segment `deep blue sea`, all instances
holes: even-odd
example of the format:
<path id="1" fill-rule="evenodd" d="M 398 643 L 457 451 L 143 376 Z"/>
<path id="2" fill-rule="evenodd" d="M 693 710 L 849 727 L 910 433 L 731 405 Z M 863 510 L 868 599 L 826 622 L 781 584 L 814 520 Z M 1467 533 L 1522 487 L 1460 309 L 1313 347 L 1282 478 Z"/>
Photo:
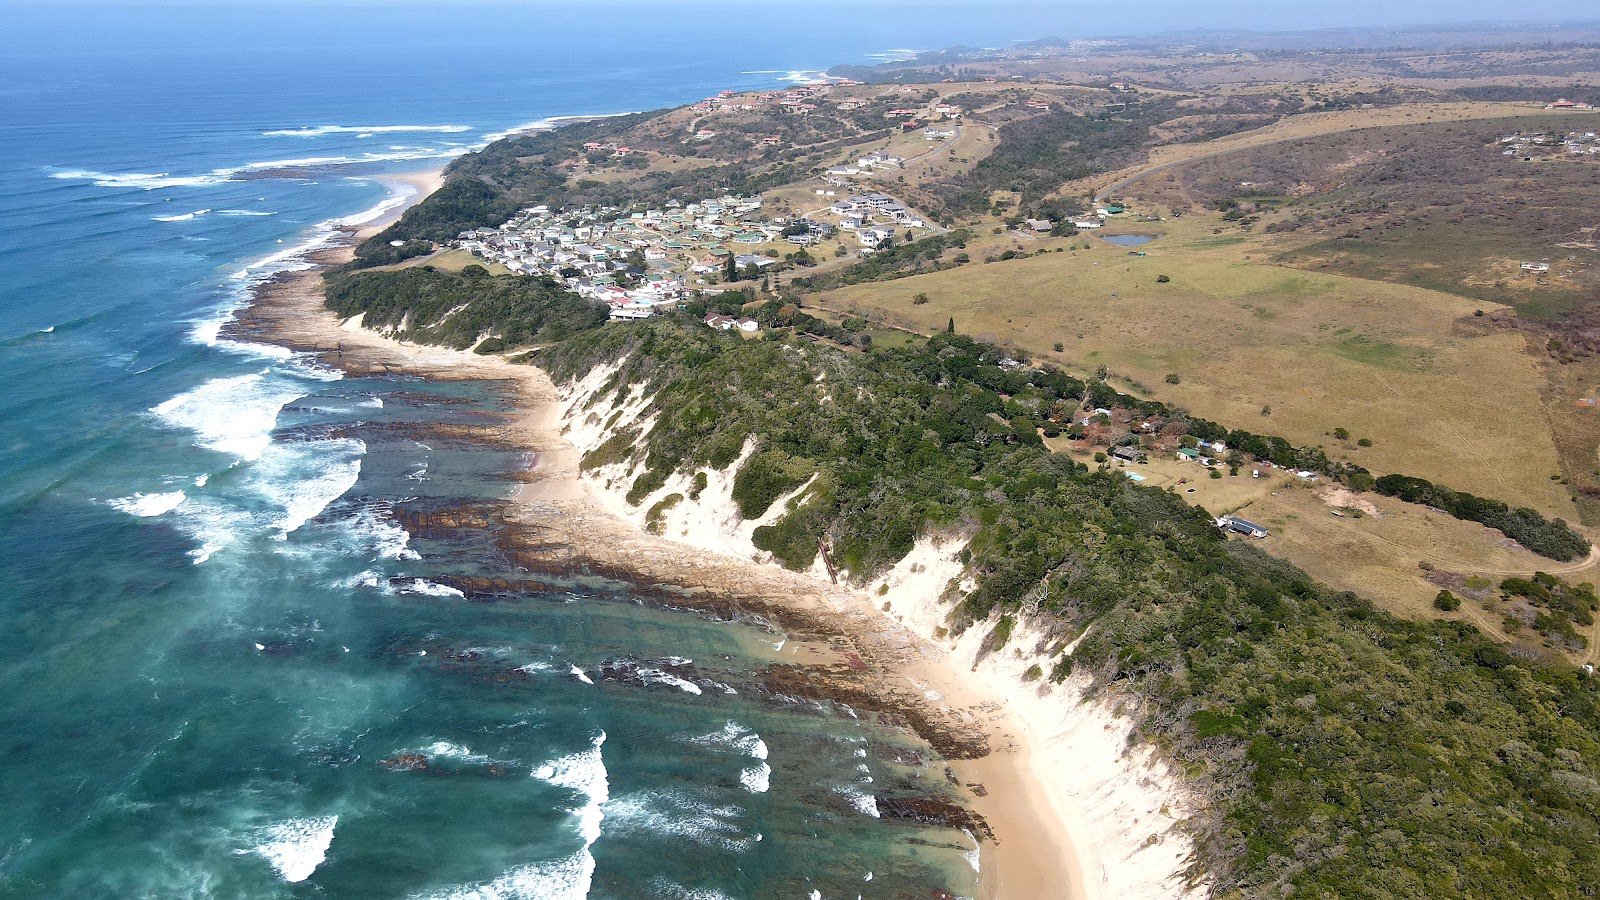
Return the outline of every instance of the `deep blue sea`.
<path id="1" fill-rule="evenodd" d="M 865 62 L 898 49 L 1021 38 L 1052 30 L 993 26 L 994 6 L 932 18 L 838 6 L 787 10 L 604 3 L 438 9 L 235 5 L 10 7 L 0 43 L 0 649 L 0 897 L 922 897 L 975 890 L 966 835 L 879 819 L 875 794 L 943 778 L 913 739 L 826 704 L 774 702 L 756 683 L 784 635 L 644 604 L 633 585 L 575 578 L 483 603 L 446 586 L 452 574 L 502 575 L 491 537 L 412 538 L 398 523 L 402 512 L 506 498 L 522 461 L 505 449 L 451 438 L 449 429 L 506 411 L 496 385 L 345 376 L 283 350 L 219 338 L 219 328 L 265 277 L 294 267 L 341 222 L 359 222 L 402 200 L 372 176 L 435 165 L 513 127 L 561 116 L 632 111 L 692 101 L 719 89 L 766 88 L 837 62 Z M 288 165 L 302 177 L 260 177 Z"/>

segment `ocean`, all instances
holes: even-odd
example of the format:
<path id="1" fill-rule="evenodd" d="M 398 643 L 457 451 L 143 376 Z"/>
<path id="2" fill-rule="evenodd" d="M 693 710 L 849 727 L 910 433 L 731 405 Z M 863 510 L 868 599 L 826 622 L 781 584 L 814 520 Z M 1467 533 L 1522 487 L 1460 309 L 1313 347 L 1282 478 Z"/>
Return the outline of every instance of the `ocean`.
<path id="1" fill-rule="evenodd" d="M 399 524 L 403 511 L 505 500 L 525 463 L 513 449 L 460 438 L 460 429 L 505 413 L 510 398 L 495 384 L 344 375 L 300 354 L 223 337 L 223 324 L 266 278 L 297 268 L 341 226 L 369 220 L 407 199 L 373 177 L 435 165 L 511 129 L 566 116 L 626 112 L 692 101 L 717 90 L 775 87 L 837 62 L 868 62 L 905 48 L 1020 37 L 979 9 L 935 21 L 838 7 L 753 14 L 738 8 L 603 4 L 539 7 L 17 6 L 0 47 L 0 561 L 0 897 L 920 897 L 976 891 L 970 836 L 880 817 L 879 791 L 944 779 L 914 738 L 834 704 L 775 700 L 759 683 L 785 635 L 676 609 L 631 583 L 560 575 L 492 602 L 464 597 L 451 579 L 508 575 L 490 532 L 415 539 Z"/>

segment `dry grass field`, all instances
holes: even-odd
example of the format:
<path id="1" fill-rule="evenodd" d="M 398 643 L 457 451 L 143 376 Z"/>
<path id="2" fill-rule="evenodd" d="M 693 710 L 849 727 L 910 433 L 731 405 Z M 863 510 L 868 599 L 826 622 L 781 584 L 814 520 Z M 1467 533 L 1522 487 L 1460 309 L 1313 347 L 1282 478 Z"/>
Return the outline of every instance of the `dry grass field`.
<path id="1" fill-rule="evenodd" d="M 1494 530 L 1390 498 L 1339 491 L 1324 479 L 1308 482 L 1277 469 L 1261 469 L 1261 478 L 1250 477 L 1248 466 L 1240 475 L 1211 479 L 1206 469 L 1194 463 L 1154 457 L 1147 463 L 1121 467 L 1143 476 L 1147 485 L 1168 489 L 1215 516 L 1233 513 L 1270 529 L 1270 536 L 1255 542 L 1262 550 L 1293 563 L 1322 582 L 1360 595 L 1395 613 L 1412 619 L 1455 618 L 1466 620 L 1494 636 L 1532 648 L 1543 648 L 1536 635 L 1507 633 L 1494 591 L 1484 600 L 1467 599 L 1456 612 L 1441 612 L 1432 605 L 1441 585 L 1428 580 L 1429 571 L 1482 579 L 1474 583 L 1495 585 L 1508 576 L 1529 577 L 1542 570 L 1574 582 L 1595 581 L 1600 568 L 1594 556 L 1577 563 L 1557 563 L 1527 551 Z M 1091 466 L 1093 452 L 1061 438 L 1047 441 L 1047 445 Z M 1590 636 L 1591 649 L 1579 655 L 1586 659 L 1600 651 L 1599 625 Z"/>
<path id="2" fill-rule="evenodd" d="M 1271 265 L 1251 236 L 1213 234 L 1213 222 L 1194 216 L 1142 228 L 1164 233 L 1139 256 L 1095 237 L 1037 242 L 1046 249 L 1088 242 L 1090 248 L 958 268 L 900 280 L 858 285 L 821 295 L 814 302 L 833 309 L 875 312 L 923 331 L 941 329 L 951 317 L 960 331 L 1024 348 L 1036 357 L 1084 374 L 1103 365 L 1142 392 L 1228 425 L 1320 445 L 1377 473 L 1402 472 L 1574 520 L 1571 498 L 1550 476 L 1559 471 L 1555 445 L 1540 401 L 1544 382 L 1520 332 L 1472 327 L 1473 312 L 1486 304 L 1439 292 Z M 1330 436 L 1340 426 L 1352 432 L 1348 442 Z"/>

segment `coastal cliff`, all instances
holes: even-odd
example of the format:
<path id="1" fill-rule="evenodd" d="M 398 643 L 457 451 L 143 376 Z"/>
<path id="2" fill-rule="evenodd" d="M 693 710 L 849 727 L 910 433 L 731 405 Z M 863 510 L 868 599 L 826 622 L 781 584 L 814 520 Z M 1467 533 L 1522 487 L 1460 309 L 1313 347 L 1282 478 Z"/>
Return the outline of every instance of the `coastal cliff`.
<path id="1" fill-rule="evenodd" d="M 859 607 L 900 625 L 928 656 L 977 685 L 989 708 L 1010 718 L 1023 732 L 1031 757 L 1028 768 L 1051 811 L 1066 826 L 1088 897 L 1151 900 L 1208 896 L 1209 884 L 1184 873 L 1194 861 L 1195 846 L 1184 826 L 1198 799 L 1168 763 L 1146 746 L 1132 742 L 1132 721 L 1119 713 L 1119 704 L 1139 701 L 1113 693 L 1091 696 L 1091 679 L 1080 674 L 1057 683 L 1039 677 L 1040 668 L 1053 665 L 1047 650 L 1058 641 L 1043 622 L 1028 620 L 1016 627 L 1005 649 L 990 649 L 992 623 L 979 623 L 955 633 L 950 626 L 960 585 L 973 587 L 961 559 L 965 539 L 919 538 L 913 550 L 888 571 L 857 586 L 845 584 Z M 817 476 L 777 498 L 760 518 L 745 519 L 733 497 L 735 476 L 757 449 L 752 436 L 726 468 L 673 473 L 664 484 L 641 498 L 628 497 L 630 487 L 641 473 L 643 453 L 618 461 L 584 466 L 580 476 L 592 499 L 615 517 L 681 544 L 757 565 L 777 565 L 772 554 L 751 542 L 755 529 L 771 525 L 803 497 Z M 617 385 L 619 365 L 610 363 L 558 386 L 561 403 L 560 430 L 580 456 L 593 462 L 616 433 L 637 433 L 637 446 L 647 446 L 655 418 L 644 384 Z M 832 586 L 837 579 L 821 553 L 804 574 Z"/>

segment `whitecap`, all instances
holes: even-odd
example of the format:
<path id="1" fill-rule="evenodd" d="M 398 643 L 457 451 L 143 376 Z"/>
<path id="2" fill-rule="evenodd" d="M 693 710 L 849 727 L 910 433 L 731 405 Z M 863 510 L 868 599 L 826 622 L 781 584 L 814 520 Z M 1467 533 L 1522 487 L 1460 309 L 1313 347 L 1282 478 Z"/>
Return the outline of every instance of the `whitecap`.
<path id="1" fill-rule="evenodd" d="M 981 858 L 981 844 L 975 837 L 970 830 L 962 829 L 964 834 L 972 841 L 974 845 L 972 849 L 963 853 L 963 857 L 969 864 L 972 868 L 975 874 L 980 874 Z"/>
<path id="2" fill-rule="evenodd" d="M 738 805 L 714 805 L 678 790 L 636 793 L 609 801 L 606 806 L 609 833 L 641 831 L 681 838 L 702 846 L 718 848 L 732 852 L 746 852 L 754 845 L 755 839 L 745 836 L 738 820 L 746 813 Z"/>
<path id="3" fill-rule="evenodd" d="M 596 120 L 631 115 L 631 111 L 618 113 L 581 115 L 553 116 L 514 126 L 502 131 L 485 134 L 483 139 L 487 142 L 492 142 L 520 134 L 553 129 L 567 123 Z"/>
<path id="4" fill-rule="evenodd" d="M 876 801 L 875 796 L 861 791 L 853 787 L 843 786 L 834 788 L 834 792 L 845 798 L 857 811 L 875 818 L 881 817 Z"/>
<path id="5" fill-rule="evenodd" d="M 293 819 L 258 830 L 252 838 L 261 841 L 256 847 L 236 852 L 255 854 L 267 859 L 285 882 L 296 883 L 306 880 L 324 860 L 333 839 L 338 816 L 327 816 L 299 819 Z"/>
<path id="6" fill-rule="evenodd" d="M 271 211 L 228 209 L 217 210 L 217 215 L 237 217 L 264 217 L 277 215 L 277 212 Z"/>
<path id="7" fill-rule="evenodd" d="M 605 817 L 603 807 L 609 799 L 609 781 L 601 749 L 606 738 L 605 731 L 600 731 L 589 749 L 542 764 L 534 769 L 532 776 L 553 785 L 574 791 L 584 798 L 583 805 L 570 810 L 578 818 L 578 830 L 584 846 L 577 854 L 559 861 L 535 864 L 510 871 L 493 882 L 446 895 L 452 897 L 494 898 L 509 897 L 559 898 L 563 900 L 586 900 L 596 864 L 590 849 L 601 834 L 601 823 Z"/>
<path id="8" fill-rule="evenodd" d="M 456 588 L 431 582 L 417 577 L 408 585 L 401 589 L 407 593 L 438 597 L 464 598 L 464 593 Z"/>
<path id="9" fill-rule="evenodd" d="M 261 132 L 265 136 L 313 137 L 332 134 L 349 133 L 363 134 L 405 132 L 459 133 L 472 130 L 470 125 L 395 125 L 361 126 L 323 125 L 292 129 L 283 129 Z"/>
<path id="10" fill-rule="evenodd" d="M 674 686 L 688 693 L 696 695 L 703 694 L 700 686 L 689 681 L 658 669 L 641 667 L 635 671 L 646 684 L 662 684 Z"/>
<path id="11" fill-rule="evenodd" d="M 168 173 L 110 173 L 93 170 L 75 169 L 65 169 L 52 172 L 50 176 L 55 179 L 89 181 L 98 186 L 150 190 L 166 187 L 204 186 L 218 184 L 231 180 L 229 174 L 212 173 L 203 175 L 175 176 Z"/>
<path id="12" fill-rule="evenodd" d="M 740 773 L 740 784 L 748 791 L 755 794 L 766 793 L 769 789 L 772 770 L 769 764 L 764 762 L 745 768 Z"/>
<path id="13" fill-rule="evenodd" d="M 276 379 L 269 381 L 258 373 L 211 379 L 193 390 L 178 395 L 148 410 L 168 425 L 188 429 L 197 435 L 200 446 L 249 460 L 258 459 L 271 443 L 270 435 L 282 406 L 306 393 L 299 386 Z"/>
<path id="14" fill-rule="evenodd" d="M 416 896 L 418 900 L 586 900 L 595 867 L 593 855 L 586 850 L 565 858 L 512 868 L 490 882 L 454 887 L 442 891 Z"/>
<path id="15" fill-rule="evenodd" d="M 137 517 L 148 517 L 159 516 L 176 508 L 187 500 L 184 491 L 169 492 L 148 494 L 136 493 L 131 496 L 108 501 L 111 506 L 121 511 Z"/>
<path id="16" fill-rule="evenodd" d="M 496 761 L 488 756 L 472 752 L 469 747 L 441 741 L 415 751 L 407 751 L 422 754 L 434 759 L 446 760 L 469 764 L 486 765 Z"/>
<path id="17" fill-rule="evenodd" d="M 585 684 L 593 685 L 594 681 L 587 673 L 576 665 L 571 665 L 570 674 Z"/>
<path id="18" fill-rule="evenodd" d="M 363 506 L 349 519 L 343 523 L 345 530 L 359 545 L 382 558 L 400 560 L 418 560 L 421 556 L 409 547 L 409 533 L 390 518 L 388 504 L 377 503 Z"/>
<path id="19" fill-rule="evenodd" d="M 320 513 L 331 503 L 349 491 L 359 480 L 364 443 L 357 439 L 342 438 L 311 442 L 307 445 L 272 445 L 263 456 L 254 482 L 263 496 L 282 507 L 283 513 L 273 524 L 279 531 L 279 538 L 284 539 Z"/>
<path id="20" fill-rule="evenodd" d="M 211 211 L 207 209 L 203 209 L 187 213 L 164 216 L 151 217 L 153 221 L 162 222 L 174 222 L 191 220 L 197 217 L 205 215 Z"/>

